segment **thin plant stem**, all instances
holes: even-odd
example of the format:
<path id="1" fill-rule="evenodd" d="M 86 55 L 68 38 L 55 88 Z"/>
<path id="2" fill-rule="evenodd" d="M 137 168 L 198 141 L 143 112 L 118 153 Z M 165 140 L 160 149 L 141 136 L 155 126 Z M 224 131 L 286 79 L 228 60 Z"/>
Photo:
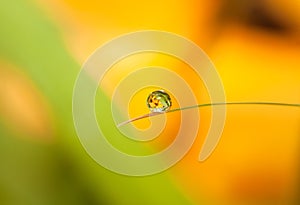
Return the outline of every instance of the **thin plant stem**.
<path id="1" fill-rule="evenodd" d="M 275 102 L 221 102 L 217 103 L 213 103 L 199 104 L 185 107 L 172 109 L 165 112 L 154 112 L 139 116 L 140 117 L 133 118 L 123 122 L 117 125 L 117 127 L 121 127 L 122 126 L 133 122 L 139 120 L 166 113 L 176 112 L 178 111 L 192 109 L 204 107 L 216 106 L 227 105 L 263 105 L 276 106 L 295 107 L 299 107 L 300 109 L 300 104 L 281 103 Z"/>

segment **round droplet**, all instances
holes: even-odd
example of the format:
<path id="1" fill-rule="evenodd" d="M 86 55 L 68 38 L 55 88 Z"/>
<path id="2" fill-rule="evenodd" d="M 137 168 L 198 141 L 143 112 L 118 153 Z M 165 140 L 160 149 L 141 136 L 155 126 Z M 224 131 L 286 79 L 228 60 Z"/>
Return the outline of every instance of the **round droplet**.
<path id="1" fill-rule="evenodd" d="M 151 93 L 150 93 L 147 99 L 147 105 L 151 112 L 165 112 L 170 109 L 170 108 L 172 104 L 171 99 L 169 95 L 170 94 L 168 94 L 162 90 L 157 90 L 159 91 L 155 91 Z"/>

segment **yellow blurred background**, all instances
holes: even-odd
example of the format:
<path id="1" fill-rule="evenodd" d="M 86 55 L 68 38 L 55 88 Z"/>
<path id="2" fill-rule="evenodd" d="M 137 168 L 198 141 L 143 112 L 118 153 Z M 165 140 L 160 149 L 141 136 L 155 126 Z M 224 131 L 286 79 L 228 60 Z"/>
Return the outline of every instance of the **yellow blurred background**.
<path id="1" fill-rule="evenodd" d="M 197 159 L 210 123 L 210 108 L 201 109 L 201 127 L 196 141 L 189 153 L 176 165 L 165 172 L 154 176 L 137 178 L 123 176 L 111 173 L 90 159 L 81 146 L 74 130 L 72 118 L 72 91 L 74 82 L 82 64 L 94 50 L 109 40 L 125 33 L 148 29 L 160 30 L 176 33 L 192 40 L 206 52 L 216 66 L 224 85 L 227 101 L 268 101 L 292 103 L 300 103 L 300 0 L 244 0 L 198 1 L 194 0 L 182 1 L 157 1 L 145 2 L 133 0 L 124 1 L 80 0 L 3 0 L 0 4 L 0 148 L 1 165 L 0 172 L 0 204 L 218 204 L 222 205 L 247 204 L 300 204 L 300 169 L 299 165 L 300 113 L 299 108 L 258 106 L 228 106 L 226 124 L 220 143 L 210 158 L 200 164 Z M 191 86 L 199 99 L 205 102 L 208 97 L 204 92 L 203 85 L 179 62 L 171 62 L 174 71 L 192 82 Z M 136 62 L 147 62 L 151 65 L 171 63 L 164 56 L 136 56 Z M 168 133 L 177 132 L 171 126 L 177 126 L 177 120 L 181 115 L 169 116 Z M 170 143 L 170 139 L 164 139 L 150 145 L 160 149 Z M 132 109 L 133 117 L 139 111 L 144 112 L 144 104 L 136 110 Z M 126 61 L 118 66 L 124 67 L 124 75 L 128 65 Z"/>

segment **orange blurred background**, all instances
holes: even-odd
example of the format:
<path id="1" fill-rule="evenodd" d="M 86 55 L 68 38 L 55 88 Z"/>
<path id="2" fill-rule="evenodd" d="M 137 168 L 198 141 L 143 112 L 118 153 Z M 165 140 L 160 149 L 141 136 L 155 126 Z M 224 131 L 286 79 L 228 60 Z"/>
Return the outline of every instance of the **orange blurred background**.
<path id="1" fill-rule="evenodd" d="M 292 103 L 300 103 L 300 1 L 296 0 L 261 0 L 185 1 L 158 1 L 144 2 L 133 0 L 124 1 L 68 0 L 45 0 L 33 1 L 17 0 L 27 6 L 35 8 L 40 16 L 50 22 L 58 32 L 59 39 L 65 48 L 66 55 L 71 56 L 78 68 L 95 49 L 113 38 L 125 33 L 150 29 L 172 32 L 190 39 L 202 48 L 208 55 L 217 68 L 224 85 L 227 101 L 268 101 Z M 226 125 L 220 142 L 211 157 L 201 163 L 197 161 L 199 152 L 210 124 L 210 108 L 204 108 L 201 112 L 201 126 L 196 142 L 185 158 L 165 173 L 164 177 L 170 179 L 172 186 L 192 204 L 298 204 L 300 191 L 299 167 L 300 113 L 299 107 L 247 106 L 228 106 Z M 32 80 L 29 74 L 23 71 L 22 62 L 9 57 L 10 53 L 5 51 L 5 44 L 1 45 L 0 77 L 0 111 L 2 126 L 14 135 L 21 136 L 21 143 L 32 143 L 39 147 L 66 146 L 67 140 L 59 139 L 60 133 L 65 133 L 58 122 L 65 119 L 58 119 L 56 105 L 49 101 L 46 93 L 53 88 L 39 87 L 39 80 Z M 203 87 L 179 62 L 173 68 L 177 73 L 192 82 L 191 86 L 198 97 L 204 101 L 209 97 L 205 94 L 201 95 Z M 149 64 L 164 64 L 167 60 L 161 56 L 154 58 L 147 55 L 135 59 L 138 63 L 152 59 Z M 107 204 L 119 204 L 112 199 L 114 195 L 111 188 L 104 194 Z M 169 138 L 152 145 L 159 149 L 171 142 Z M 177 125 L 175 119 L 171 120 L 168 132 L 174 132 L 172 126 Z M 17 15 L 19 4 L 15 4 L 15 8 L 9 11 Z M 92 187 L 93 176 L 85 186 Z M 70 151 L 77 157 L 84 152 Z M 97 195 L 97 190 L 92 190 L 90 194 Z M 91 204 L 83 199 L 82 204 Z M 9 191 L 3 182 L 3 189 Z M 143 104 L 138 110 L 144 111 Z M 68 139 L 76 136 L 73 132 Z M 71 149 L 80 147 L 71 145 Z M 72 156 L 70 161 L 78 159 Z M 82 158 L 89 158 L 86 154 Z M 35 71 L 31 71 L 34 77 Z M 77 190 L 77 194 L 83 193 Z M 163 196 L 165 190 L 161 190 Z M 130 179 L 125 182 L 130 183 Z"/>

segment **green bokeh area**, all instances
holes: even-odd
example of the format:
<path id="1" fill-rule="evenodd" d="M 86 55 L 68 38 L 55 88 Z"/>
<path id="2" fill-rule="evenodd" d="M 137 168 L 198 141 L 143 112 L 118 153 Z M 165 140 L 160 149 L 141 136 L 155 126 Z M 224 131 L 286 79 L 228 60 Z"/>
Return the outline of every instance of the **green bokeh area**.
<path id="1" fill-rule="evenodd" d="M 35 84 L 47 100 L 54 114 L 56 131 L 56 142 L 50 145 L 46 145 L 25 140 L 24 137 L 15 136 L 4 125 L 2 116 L 0 123 L 0 157 L 1 161 L 0 174 L 0 205 L 37 205 L 70 204 L 74 205 L 111 204 L 131 205 L 140 204 L 191 204 L 183 192 L 178 189 L 175 182 L 170 179 L 170 173 L 166 172 L 157 175 L 146 177 L 131 177 L 119 175 L 106 170 L 91 159 L 81 145 L 76 135 L 72 118 L 72 100 L 73 86 L 80 67 L 66 50 L 59 31 L 55 26 L 55 22 L 50 22 L 43 12 L 36 7 L 33 2 L 25 0 L 0 0 L 0 59 L 11 63 L 22 70 Z M 102 97 L 104 102 L 109 103 L 108 98 Z"/>

